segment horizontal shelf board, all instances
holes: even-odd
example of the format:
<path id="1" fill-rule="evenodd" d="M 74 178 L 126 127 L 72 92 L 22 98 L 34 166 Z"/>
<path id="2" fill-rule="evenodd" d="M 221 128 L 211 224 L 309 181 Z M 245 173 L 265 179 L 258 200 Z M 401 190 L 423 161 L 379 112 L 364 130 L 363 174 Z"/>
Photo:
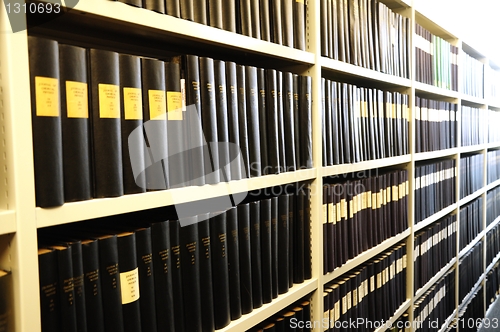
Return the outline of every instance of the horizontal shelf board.
<path id="1" fill-rule="evenodd" d="M 485 270 L 484 277 L 492 270 L 495 264 L 499 261 L 500 257 L 500 253 L 498 253 L 497 256 L 494 257 L 492 262 L 487 266 Z"/>
<path id="2" fill-rule="evenodd" d="M 447 149 L 435 151 L 427 152 L 416 153 L 414 156 L 415 161 L 420 161 L 434 159 L 452 156 L 457 154 L 460 152 L 460 148 L 453 148 L 451 149 Z"/>
<path id="3" fill-rule="evenodd" d="M 3 210 L 5 211 L 0 211 L 0 235 L 12 233 L 16 232 L 17 228 L 16 219 L 15 217 L 16 215 L 15 211 L 11 210 Z"/>
<path id="4" fill-rule="evenodd" d="M 386 240 L 377 246 L 366 251 L 362 253 L 356 257 L 346 262 L 344 265 L 325 275 L 323 275 L 323 284 L 329 283 L 331 281 L 365 262 L 405 239 L 410 234 L 411 230 L 408 229 L 402 233 L 395 236 Z"/>
<path id="5" fill-rule="evenodd" d="M 500 110 L 500 103 L 495 102 L 497 101 L 492 101 L 490 100 L 488 104 L 488 107 L 494 108 L 495 109 Z"/>
<path id="6" fill-rule="evenodd" d="M 481 285 L 483 280 L 485 279 L 486 273 L 486 272 L 481 275 L 472 288 L 469 292 L 464 298 L 463 300 L 459 305 L 458 309 L 459 313 L 467 307 L 470 303 L 473 297 L 473 294 L 478 290 Z"/>
<path id="7" fill-rule="evenodd" d="M 251 328 L 270 317 L 274 314 L 287 307 L 317 289 L 317 279 L 310 279 L 301 284 L 296 284 L 286 293 L 280 295 L 270 303 L 266 304 L 259 308 L 255 309 L 250 313 L 243 316 L 237 320 L 232 321 L 229 325 L 224 328 L 217 330 L 223 332 L 236 331 L 234 332 L 245 331 Z"/>
<path id="8" fill-rule="evenodd" d="M 484 236 L 486 232 L 482 231 L 463 249 L 459 252 L 458 260 L 459 258 L 459 260 L 463 258 L 463 256 L 467 254 Z"/>
<path id="9" fill-rule="evenodd" d="M 497 225 L 500 221 L 500 216 L 498 216 L 493 222 L 486 227 L 485 233 L 487 233 Z"/>
<path id="10" fill-rule="evenodd" d="M 418 95 L 422 95 L 426 96 L 430 95 L 430 97 L 437 98 L 446 98 L 459 99 L 460 95 L 458 92 L 438 87 L 432 85 L 426 84 L 419 82 L 414 82 L 413 81 L 417 96 Z"/>
<path id="11" fill-rule="evenodd" d="M 79 1 L 74 9 L 62 16 L 70 14 L 73 20 L 79 20 L 73 16 L 84 15 L 85 21 L 98 24 L 99 27 L 109 25 L 108 29 L 130 31 L 132 36 L 151 38 L 160 41 L 172 42 L 172 38 L 183 41 L 188 44 L 195 45 L 200 43 L 210 47 L 215 46 L 229 50 L 238 50 L 242 52 L 311 65 L 315 62 L 315 55 L 312 53 L 253 38 L 171 16 L 132 6 L 116 1 L 91 0 Z M 89 21 L 91 18 L 97 22 Z"/>
<path id="12" fill-rule="evenodd" d="M 339 73 L 356 79 L 360 79 L 364 81 L 371 81 L 375 82 L 399 87 L 410 88 L 411 86 L 411 80 L 392 75 L 387 74 L 376 71 L 344 62 L 324 57 L 321 57 L 320 63 L 323 69 L 335 73 Z"/>
<path id="13" fill-rule="evenodd" d="M 414 232 L 416 232 L 428 226 L 438 220 L 444 217 L 453 212 L 456 208 L 456 204 L 453 204 L 449 206 L 434 214 L 429 217 L 413 226 Z"/>
<path id="14" fill-rule="evenodd" d="M 388 326 L 392 326 L 409 308 L 411 303 L 411 299 L 407 299 L 396 311 L 394 315 L 382 325 L 382 326 L 375 330 L 375 332 L 383 332 L 387 330 Z"/>
<path id="15" fill-rule="evenodd" d="M 428 11 L 428 8 L 420 6 L 422 2 L 418 1 L 414 1 L 413 6 L 415 9 L 415 21 L 433 34 L 438 36 L 446 40 L 450 41 L 450 40 L 454 41 L 457 39 L 456 34 L 448 30 L 442 26 L 442 20 L 438 20 L 440 24 L 435 23 L 436 17 L 428 17 L 424 12 Z M 436 14 L 436 12 L 431 12 L 430 15 Z"/>
<path id="16" fill-rule="evenodd" d="M 466 204 L 467 204 L 480 196 L 484 193 L 485 188 L 483 187 L 472 194 L 465 197 L 459 200 L 459 208 Z"/>
<path id="17" fill-rule="evenodd" d="M 473 106 L 478 108 L 482 107 L 486 107 L 487 101 L 483 98 L 472 96 L 462 93 L 461 96 L 462 104 L 464 104 L 468 106 Z"/>
<path id="18" fill-rule="evenodd" d="M 454 266 L 457 261 L 457 258 L 455 257 L 446 265 L 433 277 L 422 287 L 415 292 L 415 299 L 419 299 L 430 288 Z"/>
<path id="19" fill-rule="evenodd" d="M 303 181 L 312 179 L 316 177 L 316 169 L 308 169 L 274 175 L 268 175 L 255 178 L 246 179 L 221 183 L 214 185 L 194 186 L 161 191 L 157 191 L 138 194 L 126 195 L 120 197 L 95 199 L 78 202 L 67 203 L 60 207 L 50 208 L 36 208 L 37 228 L 64 224 L 76 221 L 85 220 L 155 208 L 184 203 L 191 202 L 238 193 L 244 193 L 249 191 Z"/>
<path id="20" fill-rule="evenodd" d="M 394 157 L 361 162 L 359 163 L 328 166 L 322 168 L 322 176 L 329 176 L 339 174 L 349 173 L 372 169 L 387 167 L 411 162 L 411 155 L 406 155 L 402 156 Z"/>
<path id="21" fill-rule="evenodd" d="M 492 143 L 487 143 L 487 149 L 492 149 L 499 148 L 500 146 L 500 142 L 494 142 Z"/>
<path id="22" fill-rule="evenodd" d="M 500 185 L 500 179 L 498 180 L 497 180 L 487 185 L 485 191 L 486 193 L 491 190 L 495 188 Z"/>
<path id="23" fill-rule="evenodd" d="M 486 144 L 481 144 L 477 145 L 465 146 L 460 147 L 460 152 L 462 153 L 481 152 L 487 148 Z"/>

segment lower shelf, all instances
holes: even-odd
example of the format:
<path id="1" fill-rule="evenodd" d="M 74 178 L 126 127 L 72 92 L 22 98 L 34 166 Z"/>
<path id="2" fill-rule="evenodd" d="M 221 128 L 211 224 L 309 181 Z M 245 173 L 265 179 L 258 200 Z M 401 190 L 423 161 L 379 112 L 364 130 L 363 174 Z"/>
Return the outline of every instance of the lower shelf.
<path id="1" fill-rule="evenodd" d="M 387 321 L 380 327 L 375 330 L 375 332 L 383 332 L 393 327 L 393 325 L 410 307 L 411 303 L 411 299 L 407 299 L 400 307 L 391 318 Z"/>
<path id="2" fill-rule="evenodd" d="M 296 284 L 286 293 L 280 295 L 270 303 L 266 304 L 259 308 L 255 309 L 250 313 L 243 316 L 237 320 L 233 321 L 226 327 L 216 331 L 223 331 L 221 332 L 231 331 L 238 332 L 245 331 L 262 322 L 276 313 L 297 301 L 303 297 L 317 289 L 317 279 L 313 278 L 313 279 L 308 280 L 301 284 Z"/>
<path id="3" fill-rule="evenodd" d="M 16 224 L 15 211 L 11 210 L 0 211 L 0 235 L 12 233 L 16 232 L 17 227 Z"/>

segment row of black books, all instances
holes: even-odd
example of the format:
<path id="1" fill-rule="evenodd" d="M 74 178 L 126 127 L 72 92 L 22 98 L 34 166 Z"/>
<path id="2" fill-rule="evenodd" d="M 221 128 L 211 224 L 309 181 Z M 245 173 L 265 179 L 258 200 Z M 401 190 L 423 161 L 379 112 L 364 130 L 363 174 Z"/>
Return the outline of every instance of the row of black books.
<path id="1" fill-rule="evenodd" d="M 41 230 L 39 234 L 39 260 L 42 331 L 131 331 L 212 331 L 223 327 L 278 297 L 295 284 L 311 278 L 309 201 L 310 188 L 299 192 L 271 197 L 239 205 L 224 212 L 210 213 L 158 222 L 141 222 L 134 219 L 117 217 L 112 224 L 98 220 L 51 229 Z"/>
<path id="2" fill-rule="evenodd" d="M 311 319 L 311 304 L 309 299 L 302 299 L 269 318 L 265 320 L 257 326 L 247 331 L 250 332 L 293 332 L 298 331 L 309 332 L 321 325 Z"/>
<path id="3" fill-rule="evenodd" d="M 416 164 L 415 169 L 415 223 L 420 222 L 443 209 L 447 207 L 455 202 L 456 188 L 456 165 L 455 160 L 443 160 L 438 162 Z"/>
<path id="4" fill-rule="evenodd" d="M 335 181 L 323 186 L 323 266 L 324 274 L 331 272 L 363 252 L 376 246 L 385 240 L 403 232 L 408 228 L 408 175 L 406 170 L 398 170 L 375 176 L 339 182 L 338 178 L 325 178 L 325 182 Z"/>
<path id="5" fill-rule="evenodd" d="M 500 262 L 497 262 L 494 266 L 488 273 L 486 277 L 486 285 L 485 289 L 486 295 L 486 302 L 487 308 L 497 299 L 500 294 Z"/>
<path id="6" fill-rule="evenodd" d="M 462 303 L 468 294 L 469 295 L 472 290 L 478 281 L 484 271 L 483 254 L 484 247 L 483 245 L 483 241 L 480 241 L 461 258 L 459 264 L 459 303 Z"/>
<path id="7" fill-rule="evenodd" d="M 459 48 L 451 44 L 442 38 L 433 34 L 416 22 L 414 41 L 416 49 L 416 75 L 415 79 L 420 82 L 455 91 L 458 91 L 458 66 Z"/>
<path id="8" fill-rule="evenodd" d="M 337 82 L 322 78 L 322 99 L 323 119 L 322 123 L 323 155 L 323 166 L 353 163 L 389 157 L 404 155 L 409 153 L 408 133 L 409 113 L 409 95 L 371 88 L 360 87 L 352 84 Z"/>
<path id="9" fill-rule="evenodd" d="M 483 330 L 483 326 L 487 330 L 493 327 L 497 326 L 496 320 L 485 319 L 484 302 L 484 288 L 481 283 L 478 288 L 474 290 L 467 302 L 465 307 L 460 310 L 458 319 L 453 322 L 453 327 L 458 328 L 458 331 L 470 332 L 474 332 L 478 331 Z"/>
<path id="10" fill-rule="evenodd" d="M 409 78 L 410 30 L 410 19 L 392 11 L 388 6 L 377 0 L 322 0 L 320 4 L 321 22 L 321 55 L 333 59 L 392 75 Z"/>
<path id="11" fill-rule="evenodd" d="M 329 327 L 324 331 L 349 331 L 353 330 L 365 332 L 372 331 L 380 327 L 382 321 L 389 320 L 406 299 L 407 264 L 406 247 L 403 243 L 391 248 L 363 265 L 336 279 L 331 283 L 325 286 L 325 290 L 323 294 L 324 302 L 324 318 L 328 319 L 330 323 Z"/>
<path id="12" fill-rule="evenodd" d="M 37 207 L 59 206 L 67 202 L 188 186 L 209 184 L 312 167 L 311 118 L 311 78 L 274 70 L 259 68 L 190 55 L 176 56 L 165 61 L 94 49 L 87 49 L 61 44 L 56 41 L 29 36 L 29 44 L 35 177 Z"/>
<path id="13" fill-rule="evenodd" d="M 464 51 L 462 54 L 462 69 L 463 67 L 462 76 L 462 93 L 471 96 L 479 98 L 484 98 L 484 71 L 485 65 L 479 60 L 471 56 Z"/>
<path id="14" fill-rule="evenodd" d="M 440 328 L 446 320 L 454 311 L 456 307 L 455 298 L 455 270 L 451 269 L 422 295 L 414 304 L 414 322 L 417 323 L 413 326 L 416 331 L 426 332 L 429 331 L 439 331 Z"/>
<path id="15" fill-rule="evenodd" d="M 303 50 L 306 50 L 306 1 L 302 0 L 295 1 L 289 0 L 280 0 L 271 2 L 255 0 L 234 0 L 230 1 L 212 0 L 118 0 L 130 5 L 206 25 L 255 38 Z"/>
<path id="16" fill-rule="evenodd" d="M 500 123 L 500 112 L 495 110 L 489 109 L 488 112 L 488 142 L 491 143 L 496 143 L 500 142 L 500 132 L 497 127 L 497 124 Z"/>
<path id="17" fill-rule="evenodd" d="M 462 250 L 475 239 L 482 232 L 483 228 L 483 210 L 484 212 L 483 204 L 484 202 L 483 197 L 479 197 L 472 202 L 460 208 L 459 216 L 460 222 L 460 229 L 459 250 Z"/>
<path id="18" fill-rule="evenodd" d="M 484 177 L 484 154 L 474 154 L 476 155 L 461 156 L 460 161 L 460 199 L 472 194 L 483 187 Z"/>
<path id="19" fill-rule="evenodd" d="M 487 183 L 490 184 L 500 179 L 500 150 L 492 150 L 487 152 Z"/>
<path id="20" fill-rule="evenodd" d="M 475 107 L 471 107 L 462 105 L 461 124 L 461 146 L 470 146 L 475 145 L 482 144 L 486 143 L 487 137 L 485 134 L 485 128 L 488 121 L 488 113 L 481 109 Z"/>
<path id="21" fill-rule="evenodd" d="M 497 256 L 500 252 L 500 224 L 496 224 L 486 235 L 486 266 L 489 266 Z"/>
<path id="22" fill-rule="evenodd" d="M 416 132 L 415 149 L 417 153 L 422 152 L 426 152 L 457 147 L 457 120 L 456 116 L 457 110 L 457 104 L 441 101 L 432 100 L 415 96 L 415 128 Z"/>
<path id="23" fill-rule="evenodd" d="M 486 197 L 486 224 L 487 226 L 494 222 L 500 215 L 500 187 L 496 187 L 496 188 L 491 190 L 487 192 Z"/>
<path id="24" fill-rule="evenodd" d="M 415 293 L 424 286 L 443 268 L 456 256 L 456 235 L 457 231 L 456 222 L 456 215 L 449 215 L 417 233 L 414 240 L 414 285 Z"/>

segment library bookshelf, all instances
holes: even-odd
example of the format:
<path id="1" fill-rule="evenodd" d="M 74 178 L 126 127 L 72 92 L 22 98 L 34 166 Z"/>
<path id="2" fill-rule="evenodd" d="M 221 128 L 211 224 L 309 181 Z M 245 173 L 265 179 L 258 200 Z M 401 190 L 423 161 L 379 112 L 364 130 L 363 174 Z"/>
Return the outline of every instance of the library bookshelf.
<path id="1" fill-rule="evenodd" d="M 59 18 L 36 28 L 36 33 L 69 41 L 76 39 L 83 45 L 109 45 L 119 51 L 139 53 L 145 56 L 161 56 L 173 48 L 178 51 L 231 59 L 254 65 L 265 64 L 274 68 L 311 76 L 313 83 L 313 168 L 279 175 L 271 175 L 199 187 L 191 187 L 65 204 L 56 208 L 38 208 L 35 203 L 31 110 L 27 39 L 27 30 L 12 34 L 5 7 L 0 5 L 0 140 L 0 247 L 0 268 L 12 272 L 13 286 L 12 310 L 14 321 L 12 331 L 28 332 L 41 331 L 40 319 L 37 240 L 37 229 L 97 218 L 150 209 L 246 191 L 304 181 L 312 181 L 311 206 L 311 233 L 312 279 L 291 288 L 289 292 L 225 327 L 223 331 L 240 331 L 249 329 L 307 295 L 311 296 L 312 319 L 319 322 L 323 317 L 323 292 L 325 284 L 359 266 L 396 244 L 406 243 L 408 264 L 406 285 L 407 299 L 389 321 L 393 322 L 406 312 L 413 321 L 414 304 L 421 295 L 451 269 L 455 269 L 457 281 L 460 258 L 479 241 L 486 241 L 486 235 L 499 220 L 486 226 L 486 193 L 500 185 L 500 180 L 487 185 L 487 152 L 500 147 L 500 141 L 471 146 L 460 146 L 461 130 L 457 130 L 457 148 L 415 154 L 416 131 L 413 108 L 416 96 L 451 102 L 458 105 L 457 129 L 461 122 L 461 105 L 472 106 L 485 110 L 500 111 L 500 98 L 491 96 L 489 87 L 492 75 L 487 75 L 484 88 L 484 98 L 472 97 L 460 92 L 461 79 L 460 66 L 458 76 L 459 88 L 457 92 L 421 83 L 415 80 L 415 22 L 459 48 L 461 55 L 465 52 L 481 62 L 490 70 L 500 73 L 500 68 L 457 36 L 431 20 L 409 0 L 380 0 L 388 7 L 410 19 L 410 79 L 393 76 L 321 56 L 320 1 L 308 1 L 306 16 L 306 52 L 123 4 L 119 2 L 102 0 L 80 0 L 76 7 Z M 331 273 L 323 276 L 322 191 L 323 177 L 386 167 L 395 167 L 408 170 L 410 188 L 408 216 L 409 228 L 400 234 L 361 254 Z M 409 130 L 410 154 L 352 164 L 322 167 L 322 118 L 321 106 L 322 94 L 320 84 L 322 76 L 409 94 L 410 115 Z M 457 245 L 455 257 L 420 290 L 414 289 L 413 276 L 414 233 L 450 214 L 456 214 L 459 223 L 459 211 L 462 206 L 479 197 L 484 197 L 484 211 L 482 232 L 460 253 Z M 473 153 L 485 156 L 482 188 L 461 200 L 458 193 L 454 203 L 417 224 L 414 221 L 415 197 L 413 193 L 415 163 L 445 158 L 456 160 L 456 169 L 460 168 L 460 155 Z M 493 263 L 484 270 L 475 287 L 484 286 L 487 274 L 500 256 L 496 256 Z M 457 300 L 456 309 L 440 330 L 445 331 L 461 309 Z M 105 40 L 107 35 L 129 38 L 126 43 L 120 38 Z M 456 175 L 456 188 L 460 187 L 460 174 Z M 130 44 L 129 40 L 136 40 L 138 45 Z M 488 131 L 487 124 L 483 124 L 483 130 Z M 488 309 L 484 298 L 484 312 Z"/>

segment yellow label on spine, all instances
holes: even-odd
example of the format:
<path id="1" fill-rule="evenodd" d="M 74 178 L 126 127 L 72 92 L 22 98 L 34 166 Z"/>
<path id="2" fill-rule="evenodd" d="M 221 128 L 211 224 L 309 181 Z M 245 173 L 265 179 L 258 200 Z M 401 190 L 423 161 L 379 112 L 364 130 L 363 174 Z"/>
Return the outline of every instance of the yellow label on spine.
<path id="1" fill-rule="evenodd" d="M 99 112 L 100 118 L 120 118 L 120 105 L 119 88 L 117 85 L 109 84 L 98 84 L 99 98 Z"/>
<path id="2" fill-rule="evenodd" d="M 87 83 L 70 81 L 66 81 L 66 95 L 67 117 L 70 118 L 88 118 L 88 88 Z"/>
<path id="3" fill-rule="evenodd" d="M 59 83 L 57 78 L 53 78 L 36 76 L 35 78 L 36 112 L 36 116 L 56 117 L 60 116 L 59 95 Z"/>
<path id="4" fill-rule="evenodd" d="M 171 91 L 167 91 L 167 104 L 168 108 L 167 112 L 168 116 L 168 120 L 183 120 L 182 105 L 182 94 L 181 92 Z"/>
<path id="5" fill-rule="evenodd" d="M 304 0 L 296 0 L 297 3 L 301 3 L 304 4 Z"/>
<path id="6" fill-rule="evenodd" d="M 142 98 L 142 93 L 140 88 L 125 87 L 123 90 L 124 110 L 124 114 L 125 120 L 139 120 L 143 119 Z"/>
<path id="7" fill-rule="evenodd" d="M 122 304 L 126 304 L 131 303 L 136 301 L 140 298 L 139 285 L 139 281 L 138 268 L 126 272 L 120 273 L 120 281 L 122 300 Z"/>
<path id="8" fill-rule="evenodd" d="M 166 106 L 167 108 L 165 97 L 165 91 L 161 90 L 150 90 L 148 91 L 150 114 L 150 120 L 166 120 Z"/>

